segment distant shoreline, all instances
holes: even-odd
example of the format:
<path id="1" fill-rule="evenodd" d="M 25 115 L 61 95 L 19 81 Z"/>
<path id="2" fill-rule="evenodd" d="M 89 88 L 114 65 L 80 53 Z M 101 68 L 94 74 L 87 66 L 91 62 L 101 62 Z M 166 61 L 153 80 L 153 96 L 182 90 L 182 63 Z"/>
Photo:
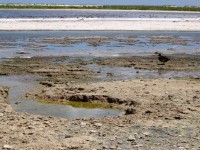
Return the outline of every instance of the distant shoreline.
<path id="1" fill-rule="evenodd" d="M 119 11 L 126 10 L 136 10 L 149 11 L 153 10 L 158 11 L 178 11 L 200 12 L 200 7 L 184 6 L 157 6 L 139 5 L 60 5 L 34 4 L 0 4 L 0 10 L 7 9 L 45 9 L 51 9 L 64 10 L 68 10 L 72 9 L 75 10 L 79 9 L 84 10 L 121 10 Z"/>
<path id="2" fill-rule="evenodd" d="M 198 13 L 200 13 L 200 11 L 174 11 L 158 10 L 119 10 L 109 9 L 111 10 L 107 9 L 16 9 L 18 8 L 14 9 L 1 9 L 0 7 L 0 11 L 7 10 L 42 10 L 46 11 L 45 10 L 49 11 L 53 10 L 51 11 L 112 11 L 110 12 L 114 11 L 118 12 L 116 11 L 131 12 L 166 12 L 167 14 L 167 12 L 171 13 L 169 12 L 180 13 L 195 13 L 193 14 Z"/>
<path id="3" fill-rule="evenodd" d="M 182 19 L 176 18 L 171 19 L 159 18 L 160 19 L 155 18 L 139 19 L 141 18 L 129 19 L 130 20 L 126 19 L 105 18 L 107 19 L 99 18 L 73 18 L 67 19 L 53 18 L 43 19 L 45 18 L 31 19 L 21 19 L 17 18 L 19 19 L 0 19 L 0 30 L 4 31 L 27 30 L 80 30 L 95 31 L 93 30 L 101 31 L 105 30 L 106 31 L 143 31 L 141 30 L 148 31 L 200 31 L 200 18 L 191 19 L 189 18 Z"/>

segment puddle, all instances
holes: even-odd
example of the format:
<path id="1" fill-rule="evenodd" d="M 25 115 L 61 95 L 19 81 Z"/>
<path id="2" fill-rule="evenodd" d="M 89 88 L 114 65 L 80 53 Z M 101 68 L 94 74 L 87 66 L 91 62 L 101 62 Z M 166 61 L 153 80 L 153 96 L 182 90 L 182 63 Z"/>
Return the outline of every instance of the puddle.
<path id="1" fill-rule="evenodd" d="M 26 99 L 22 97 L 30 88 L 36 84 L 38 84 L 32 79 L 37 78 L 34 76 L 29 75 L 25 76 L 15 76 L 5 77 L 1 76 L 0 79 L 0 84 L 3 85 L 8 86 L 10 87 L 9 94 L 9 100 L 11 104 L 11 105 L 16 111 L 21 112 L 26 112 L 32 114 L 50 116 L 66 118 L 71 119 L 83 118 L 96 117 L 112 116 L 116 116 L 120 114 L 120 111 L 115 110 L 111 109 L 93 108 L 79 108 L 66 105 L 42 103 L 35 101 L 31 99 Z M 15 104 L 17 101 L 18 105 Z"/>
<path id="2" fill-rule="evenodd" d="M 137 79 L 154 78 L 167 78 L 186 77 L 196 77 L 200 75 L 200 73 L 199 71 L 195 72 L 179 71 L 174 71 L 156 70 L 137 69 L 134 69 L 134 67 L 107 67 L 109 66 L 104 67 L 96 64 L 90 64 L 86 66 L 92 70 L 92 71 L 96 72 L 96 78 L 100 80 L 101 81 L 121 80 L 133 79 Z"/>

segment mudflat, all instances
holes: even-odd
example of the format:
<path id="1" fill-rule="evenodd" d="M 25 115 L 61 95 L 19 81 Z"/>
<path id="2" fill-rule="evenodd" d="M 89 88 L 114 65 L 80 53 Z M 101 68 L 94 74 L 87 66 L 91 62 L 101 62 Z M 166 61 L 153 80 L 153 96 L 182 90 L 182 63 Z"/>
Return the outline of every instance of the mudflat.
<path id="1" fill-rule="evenodd" d="M 71 61 L 67 61 L 70 57 L 40 57 L 7 59 L 1 62 L 0 67 L 0 74 L 5 76 L 31 74 L 42 76 L 38 81 L 38 85 L 26 93 L 24 97 L 31 98 L 38 101 L 63 103 L 64 102 L 74 101 L 94 103 L 105 103 L 112 104 L 111 107 L 115 109 L 119 109 L 124 112 L 119 116 L 113 117 L 72 119 L 57 118 L 50 116 L 45 116 L 31 115 L 26 113 L 14 111 L 9 104 L 8 93 L 9 95 L 8 87 L 1 87 L 0 90 L 0 109 L 0 126 L 2 130 L 0 132 L 1 145 L 3 149 L 102 149 L 199 149 L 200 131 L 200 104 L 200 80 L 199 76 L 179 77 L 180 78 L 170 77 L 128 79 L 114 80 L 116 74 L 112 72 L 107 72 L 106 77 L 107 80 L 103 80 L 97 77 L 102 73 L 101 67 L 120 67 L 136 69 L 138 75 L 143 69 L 148 70 L 154 70 L 196 72 L 200 72 L 200 63 L 199 58 L 194 55 L 184 55 L 180 57 L 180 55 L 167 55 L 171 60 L 164 65 L 159 62 L 156 56 L 138 56 L 114 58 L 97 58 L 90 60 L 83 60 L 79 59 Z M 97 72 L 87 67 L 90 65 L 98 65 L 100 69 Z"/>

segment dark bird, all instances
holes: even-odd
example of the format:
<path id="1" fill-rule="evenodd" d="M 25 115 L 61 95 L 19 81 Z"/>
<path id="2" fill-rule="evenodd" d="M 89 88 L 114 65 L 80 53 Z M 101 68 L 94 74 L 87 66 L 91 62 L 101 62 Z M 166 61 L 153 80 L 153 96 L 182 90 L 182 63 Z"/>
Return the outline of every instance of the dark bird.
<path id="1" fill-rule="evenodd" d="M 163 63 L 161 64 L 163 65 L 171 59 L 167 58 L 169 57 L 163 56 L 159 53 L 158 56 L 158 60 Z"/>

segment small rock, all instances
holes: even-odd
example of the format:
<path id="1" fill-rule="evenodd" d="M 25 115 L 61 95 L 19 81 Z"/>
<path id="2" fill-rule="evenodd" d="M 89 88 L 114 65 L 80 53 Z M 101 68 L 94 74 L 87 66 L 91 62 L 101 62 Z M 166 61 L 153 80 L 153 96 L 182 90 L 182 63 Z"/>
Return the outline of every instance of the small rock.
<path id="1" fill-rule="evenodd" d="M 87 123 L 83 122 L 81 122 L 80 125 L 83 126 L 87 125 Z"/>
<path id="2" fill-rule="evenodd" d="M 143 145 L 141 144 L 139 144 L 134 146 L 138 147 L 143 147 Z"/>
<path id="3" fill-rule="evenodd" d="M 65 135 L 65 138 L 70 138 L 74 136 L 71 135 Z"/>
<path id="4" fill-rule="evenodd" d="M 116 146 L 111 146 L 110 149 L 116 149 Z"/>
<path id="5" fill-rule="evenodd" d="M 153 112 L 150 110 L 145 111 L 146 114 L 151 114 Z"/>
<path id="6" fill-rule="evenodd" d="M 148 132 L 144 132 L 143 135 L 148 136 L 151 134 Z"/>
<path id="7" fill-rule="evenodd" d="M 0 117 L 4 116 L 4 114 L 2 113 L 0 113 Z"/>
<path id="8" fill-rule="evenodd" d="M 110 141 L 115 141 L 115 138 L 111 138 Z"/>
<path id="9" fill-rule="evenodd" d="M 125 110 L 125 115 L 135 114 L 136 112 L 136 110 L 132 108 L 129 108 Z"/>
<path id="10" fill-rule="evenodd" d="M 90 130 L 89 132 L 90 134 L 95 133 L 97 133 L 97 131 L 95 130 Z"/>
<path id="11" fill-rule="evenodd" d="M 131 134 L 128 138 L 128 141 L 135 141 L 135 136 L 134 138 Z"/>
<path id="12" fill-rule="evenodd" d="M 177 148 L 185 150 L 185 147 L 179 147 Z"/>
<path id="13" fill-rule="evenodd" d="M 29 129 L 34 129 L 36 127 L 30 126 L 26 127 Z"/>
<path id="14" fill-rule="evenodd" d="M 193 96 L 193 99 L 198 99 L 198 96 Z"/>
<path id="15" fill-rule="evenodd" d="M 103 126 L 102 125 L 101 123 L 95 123 L 94 126 L 99 127 Z"/>
<path id="16" fill-rule="evenodd" d="M 79 87 L 78 90 L 80 91 L 84 90 L 84 88 Z"/>
<path id="17" fill-rule="evenodd" d="M 9 149 L 7 150 L 13 149 L 13 146 L 7 145 L 7 144 L 3 146 L 3 149 Z"/>
<path id="18" fill-rule="evenodd" d="M 179 120 L 184 119 L 180 116 L 175 116 L 174 119 Z"/>
<path id="19" fill-rule="evenodd" d="M 28 52 L 22 51 L 18 51 L 20 52 L 16 52 L 16 54 L 30 54 Z"/>
<path id="20" fill-rule="evenodd" d="M 22 102 L 15 102 L 16 105 L 18 105 Z"/>
<path id="21" fill-rule="evenodd" d="M 105 145 L 104 144 L 103 149 L 108 149 L 108 147 L 109 146 Z"/>
<path id="22" fill-rule="evenodd" d="M 118 125 L 118 127 L 125 127 L 125 125 Z"/>

